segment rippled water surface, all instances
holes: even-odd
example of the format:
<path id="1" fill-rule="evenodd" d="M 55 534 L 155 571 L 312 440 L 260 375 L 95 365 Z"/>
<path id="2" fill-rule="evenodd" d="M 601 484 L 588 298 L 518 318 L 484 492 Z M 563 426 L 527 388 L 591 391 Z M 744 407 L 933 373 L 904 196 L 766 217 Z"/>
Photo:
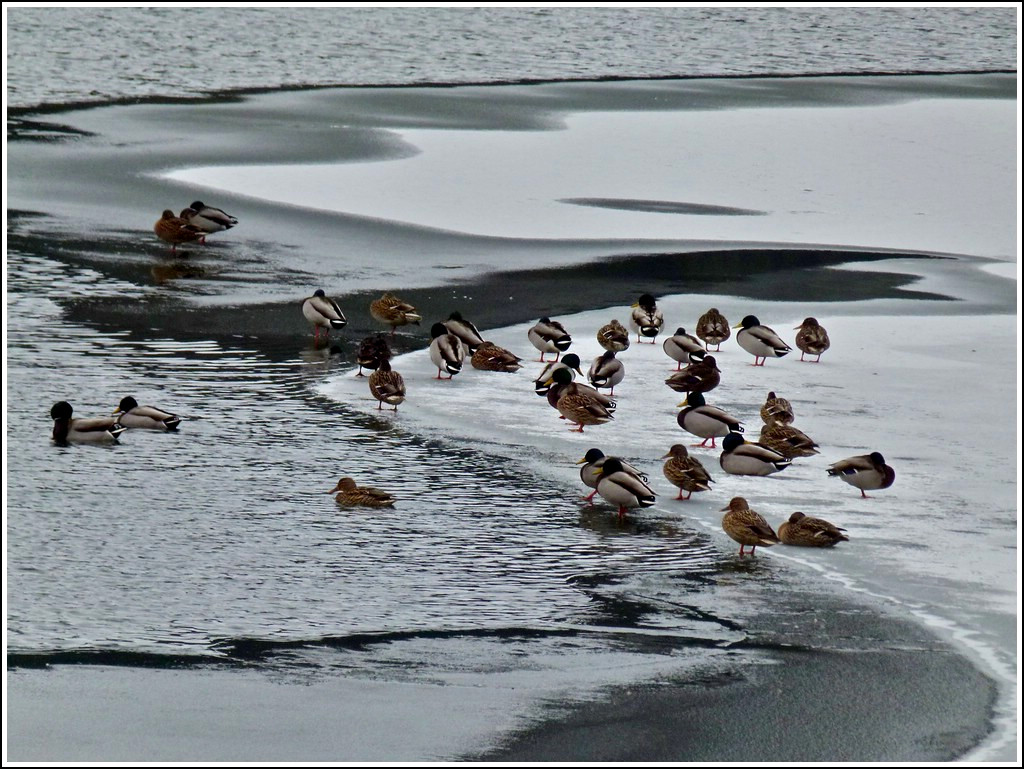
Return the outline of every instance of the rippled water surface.
<path id="1" fill-rule="evenodd" d="M 1013 8 L 385 8 L 193 8 L 13 8 L 8 11 L 8 103 L 15 107 L 144 96 L 194 96 L 212 91 L 280 86 L 499 82 L 535 79 L 882 72 L 1011 70 L 1016 68 L 1016 22 Z"/>

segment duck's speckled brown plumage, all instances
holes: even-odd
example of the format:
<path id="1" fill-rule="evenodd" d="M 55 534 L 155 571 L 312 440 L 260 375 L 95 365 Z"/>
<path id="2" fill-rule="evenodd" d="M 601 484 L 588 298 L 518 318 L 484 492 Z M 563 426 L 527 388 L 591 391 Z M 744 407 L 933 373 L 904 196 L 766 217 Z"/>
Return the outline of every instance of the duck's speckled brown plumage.
<path id="1" fill-rule="evenodd" d="M 844 534 L 844 530 L 822 519 L 807 516 L 801 512 L 794 512 L 787 521 L 782 523 L 778 529 L 778 537 L 783 544 L 800 546 L 817 547 L 834 547 L 838 542 L 848 541 L 848 537 Z"/>
<path id="2" fill-rule="evenodd" d="M 205 237 L 205 232 L 190 224 L 184 219 L 175 215 L 171 210 L 164 210 L 162 216 L 154 225 L 154 232 L 162 240 L 172 246 L 172 252 L 176 252 L 176 246 L 180 244 L 197 241 Z"/>
<path id="3" fill-rule="evenodd" d="M 682 494 L 685 489 L 688 493 L 685 499 L 689 499 L 693 492 L 708 491 L 713 480 L 702 464 L 695 457 L 690 457 L 685 446 L 681 444 L 674 444 L 662 459 L 667 459 L 663 467 L 663 472 L 668 481 L 680 489 L 677 499 L 684 499 Z"/>
<path id="4" fill-rule="evenodd" d="M 814 317 L 809 317 L 804 320 L 802 325 L 797 328 L 798 332 L 795 341 L 796 345 L 801 351 L 800 361 L 804 361 L 804 355 L 809 354 L 818 356 L 814 362 L 819 362 L 822 354 L 830 348 L 830 341 L 827 332 Z"/>
<path id="5" fill-rule="evenodd" d="M 731 337 L 731 330 L 728 320 L 715 308 L 711 308 L 700 317 L 695 327 L 695 334 L 702 340 L 709 350 L 711 344 L 716 344 L 716 351 L 720 351 L 720 344 Z"/>
<path id="6" fill-rule="evenodd" d="M 475 368 L 481 370 L 509 373 L 513 373 L 522 368 L 522 359 L 509 351 L 489 341 L 485 341 L 478 348 L 471 358 L 471 365 Z"/>
<path id="7" fill-rule="evenodd" d="M 721 377 L 721 372 L 717 367 L 716 359 L 711 356 L 707 356 L 702 360 L 696 363 L 692 363 L 685 368 L 673 374 L 665 380 L 665 384 L 676 392 L 695 393 L 702 393 L 711 391 L 719 385 Z"/>
<path id="8" fill-rule="evenodd" d="M 761 418 L 765 424 L 770 424 L 773 422 L 778 422 L 784 424 L 790 424 L 794 421 L 795 417 L 791 404 L 787 399 L 777 396 L 774 391 L 770 391 L 767 396 L 766 400 L 760 411 Z"/>
<path id="9" fill-rule="evenodd" d="M 618 320 L 614 319 L 601 327 L 597 333 L 597 341 L 604 350 L 616 352 L 621 352 L 628 348 L 630 344 L 629 332 Z"/>
<path id="10" fill-rule="evenodd" d="M 392 293 L 386 293 L 370 303 L 370 314 L 378 321 L 390 326 L 393 334 L 397 327 L 409 324 L 418 325 L 421 319 L 414 306 L 400 299 Z"/>
<path id="11" fill-rule="evenodd" d="M 390 494 L 374 487 L 359 487 L 351 477 L 342 477 L 335 488 L 326 493 L 337 493 L 335 499 L 338 504 L 346 506 L 389 507 L 394 506 L 395 498 Z"/>
<path id="12" fill-rule="evenodd" d="M 747 500 L 741 497 L 734 497 L 722 511 L 726 513 L 722 521 L 722 528 L 732 539 L 740 544 L 740 556 L 744 555 L 745 546 L 751 547 L 750 554 L 754 554 L 756 546 L 772 546 L 780 541 L 773 529 L 761 515 L 749 507 Z"/>
<path id="13" fill-rule="evenodd" d="M 397 407 L 406 399 L 406 389 L 403 377 L 398 372 L 393 371 L 388 360 L 381 360 L 377 369 L 370 376 L 368 380 L 370 392 L 379 401 L 378 410 L 386 403 L 391 406 L 397 411 Z"/>
<path id="14" fill-rule="evenodd" d="M 818 445 L 807 435 L 795 427 L 777 422 L 762 426 L 759 442 L 778 452 L 787 458 L 805 457 L 818 454 Z"/>

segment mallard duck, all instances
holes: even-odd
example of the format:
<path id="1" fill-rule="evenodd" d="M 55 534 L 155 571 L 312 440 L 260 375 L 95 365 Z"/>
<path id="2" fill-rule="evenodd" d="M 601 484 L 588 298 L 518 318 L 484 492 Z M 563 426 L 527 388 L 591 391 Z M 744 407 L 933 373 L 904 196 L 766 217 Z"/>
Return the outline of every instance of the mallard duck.
<path id="1" fill-rule="evenodd" d="M 664 318 L 661 310 L 657 308 L 654 297 L 649 294 L 642 294 L 637 302 L 633 304 L 629 320 L 630 326 L 637 335 L 637 341 L 640 342 L 642 337 L 650 339 L 652 345 L 656 336 L 660 333 L 664 323 Z"/>
<path id="2" fill-rule="evenodd" d="M 52 439 L 59 444 L 64 444 L 72 442 L 117 442 L 118 436 L 128 428 L 121 424 L 118 419 L 109 417 L 72 419 L 73 407 L 66 401 L 60 401 L 53 405 L 50 412 L 51 417 L 54 421 Z"/>
<path id="3" fill-rule="evenodd" d="M 682 429 L 704 439 L 697 447 L 706 447 L 707 441 L 711 440 L 711 448 L 716 448 L 715 438 L 743 432 L 741 421 L 719 408 L 707 405 L 702 394 L 698 392 L 693 392 L 679 405 L 684 409 L 677 414 L 677 422 Z"/>
<path id="4" fill-rule="evenodd" d="M 462 343 L 458 336 L 448 331 L 447 327 L 442 323 L 434 323 L 431 328 L 432 340 L 429 347 L 429 355 L 432 362 L 438 369 L 437 379 L 442 379 L 442 370 L 448 373 L 447 379 L 451 379 L 456 374 L 461 372 L 465 353 Z"/>
<path id="5" fill-rule="evenodd" d="M 681 444 L 674 444 L 670 449 L 661 459 L 667 459 L 663 467 L 663 472 L 668 481 L 680 489 L 677 500 L 689 500 L 694 491 L 708 491 L 713 480 L 704 467 L 697 459 L 688 455 L 687 448 Z M 685 498 L 681 495 L 684 489 L 688 492 Z"/>
<path id="6" fill-rule="evenodd" d="M 808 317 L 803 322 L 801 326 L 797 327 L 798 333 L 795 340 L 796 345 L 801 351 L 801 359 L 803 363 L 805 354 L 812 354 L 817 356 L 815 362 L 820 362 L 821 354 L 828 350 L 830 346 L 830 341 L 826 329 L 820 325 L 814 317 Z"/>
<path id="7" fill-rule="evenodd" d="M 854 456 L 832 464 L 827 471 L 828 475 L 838 477 L 847 483 L 861 490 L 862 498 L 869 498 L 864 490 L 875 490 L 889 488 L 895 481 L 895 471 L 886 464 L 882 454 L 876 451 L 870 454 Z"/>
<path id="8" fill-rule="evenodd" d="M 623 380 L 625 372 L 623 363 L 616 358 L 614 351 L 607 351 L 602 355 L 595 358 L 588 372 L 588 379 L 595 388 L 610 388 L 609 395 L 614 395 L 614 387 Z"/>
<path id="9" fill-rule="evenodd" d="M 791 545 L 817 547 L 833 547 L 841 541 L 850 541 L 844 533 L 845 529 L 840 528 L 822 519 L 807 516 L 801 512 L 794 512 L 787 522 L 783 522 L 778 529 L 778 538 L 784 544 Z"/>
<path id="10" fill-rule="evenodd" d="M 771 527 L 761 515 L 750 508 L 747 500 L 741 497 L 733 497 L 728 506 L 720 510 L 726 513 L 722 520 L 722 527 L 728 536 L 740 544 L 740 556 L 745 555 L 744 548 L 750 546 L 750 555 L 754 555 L 756 546 L 771 546 L 780 542 L 779 538 Z"/>
<path id="11" fill-rule="evenodd" d="M 711 308 L 700 317 L 695 328 L 696 335 L 705 342 L 709 351 L 711 344 L 716 344 L 716 352 L 720 350 L 720 345 L 732 335 L 728 320 L 721 314 L 717 308 Z"/>
<path id="12" fill-rule="evenodd" d="M 172 245 L 172 253 L 176 253 L 176 245 L 184 243 L 193 242 L 203 238 L 205 233 L 187 222 L 184 218 L 175 216 L 172 210 L 164 210 L 161 217 L 154 225 L 154 232 L 159 238 Z"/>
<path id="13" fill-rule="evenodd" d="M 347 321 L 340 307 L 333 299 L 326 296 L 323 289 L 317 289 L 311 297 L 305 298 L 302 304 L 302 312 L 307 321 L 313 325 L 315 338 L 319 337 L 319 329 L 323 327 L 328 335 L 331 329 L 339 330 L 347 326 Z"/>
<path id="14" fill-rule="evenodd" d="M 151 406 L 140 406 L 134 397 L 128 396 L 121 400 L 119 406 L 112 414 L 120 416 L 118 420 L 125 428 L 133 428 L 155 429 L 169 431 L 176 430 L 182 420 L 176 415 Z"/>
<path id="15" fill-rule="evenodd" d="M 394 506 L 395 498 L 390 494 L 374 487 L 359 487 L 351 477 L 342 477 L 336 487 L 326 493 L 332 494 L 338 492 L 335 498 L 337 503 L 346 506 L 389 507 Z"/>
<path id="16" fill-rule="evenodd" d="M 586 454 L 583 459 L 577 461 L 576 464 L 584 464 L 580 471 L 580 478 L 586 486 L 594 490 L 591 494 L 581 498 L 592 503 L 593 496 L 597 493 L 597 486 L 601 476 L 596 471 L 600 469 L 609 458 L 600 449 L 592 448 Z M 647 475 L 619 457 L 615 457 L 622 465 L 625 470 L 641 479 L 645 484 L 649 482 Z"/>
<path id="17" fill-rule="evenodd" d="M 522 359 L 505 349 L 489 341 L 485 341 L 472 356 L 471 363 L 473 367 L 480 370 L 513 373 L 522 368 L 521 363 Z"/>
<path id="18" fill-rule="evenodd" d="M 763 366 L 767 357 L 779 358 L 785 355 L 792 350 L 773 329 L 761 324 L 756 316 L 748 315 L 734 328 L 741 328 L 737 335 L 737 342 L 745 350 L 755 356 L 754 366 Z"/>
<path id="19" fill-rule="evenodd" d="M 773 422 L 762 427 L 759 440 L 760 444 L 776 451 L 789 459 L 811 456 L 819 453 L 817 450 L 818 444 L 800 430 L 790 425 Z"/>
<path id="20" fill-rule="evenodd" d="M 760 411 L 760 416 L 765 424 L 771 424 L 777 422 L 785 425 L 790 424 L 794 421 L 795 417 L 791 404 L 787 399 L 778 397 L 774 391 L 770 391 L 767 396 L 766 400 Z"/>
<path id="21" fill-rule="evenodd" d="M 622 461 L 615 457 L 607 457 L 603 464 L 593 471 L 599 476 L 597 492 L 602 498 L 618 506 L 620 520 L 628 508 L 652 506 L 656 501 L 656 494 L 639 475 L 627 471 Z"/>
<path id="22" fill-rule="evenodd" d="M 574 353 L 569 353 L 561 357 L 561 360 L 557 361 L 548 362 L 534 382 L 535 393 L 540 396 L 546 395 L 549 391 L 553 381 L 553 374 L 556 369 L 568 369 L 570 372 L 570 381 L 575 378 L 575 374 L 582 376 L 582 372 L 580 368 L 581 362 L 578 356 Z"/>
<path id="23" fill-rule="evenodd" d="M 779 472 L 790 466 L 791 461 L 780 453 L 759 443 L 745 441 L 742 436 L 736 433 L 731 433 L 723 438 L 722 451 L 720 458 L 720 465 L 725 472 L 735 475 L 765 476 Z"/>
<path id="24" fill-rule="evenodd" d="M 696 363 L 692 363 L 684 369 L 673 374 L 665 380 L 665 384 L 676 392 L 694 393 L 699 392 L 703 393 L 711 391 L 720 384 L 721 372 L 717 367 L 716 358 L 707 354 L 703 359 Z"/>
<path id="25" fill-rule="evenodd" d="M 608 351 L 621 352 L 628 348 L 630 344 L 629 334 L 625 327 L 617 320 L 613 320 L 601 327 L 597 333 L 597 340 L 603 349 Z"/>
<path id="26" fill-rule="evenodd" d="M 582 433 L 585 426 L 604 424 L 613 419 L 611 412 L 597 399 L 588 393 L 584 392 L 574 391 L 571 384 L 557 401 L 556 408 L 563 417 L 577 426 L 573 431 Z"/>
<path id="27" fill-rule="evenodd" d="M 231 228 L 238 224 L 238 219 L 218 208 L 207 206 L 200 201 L 194 201 L 186 210 L 191 212 L 189 216 L 182 215 L 189 223 L 206 233 L 213 233 L 223 231 Z"/>
<path id="28" fill-rule="evenodd" d="M 549 405 L 556 409 L 559 399 L 568 392 L 586 395 L 599 403 L 610 413 L 614 412 L 617 407 L 617 403 L 611 396 L 601 393 L 596 389 L 582 383 L 573 381 L 575 377 L 569 369 L 555 369 L 546 383 L 548 389 L 546 395 Z"/>
<path id="29" fill-rule="evenodd" d="M 542 353 L 538 362 L 545 362 L 545 354 L 549 352 L 555 353 L 557 362 L 559 355 L 565 352 L 571 345 L 572 339 L 562 324 L 547 317 L 542 317 L 535 325 L 528 330 L 528 337 L 532 345 Z"/>
<path id="30" fill-rule="evenodd" d="M 663 350 L 671 359 L 677 361 L 677 372 L 681 369 L 683 363 L 690 363 L 694 362 L 690 355 L 699 355 L 699 359 L 703 359 L 705 350 L 700 341 L 695 337 L 687 333 L 683 327 L 679 327 L 673 336 L 666 339 L 663 344 Z"/>
<path id="31" fill-rule="evenodd" d="M 382 323 L 390 326 L 392 335 L 396 332 L 397 327 L 409 324 L 419 325 L 421 318 L 416 312 L 416 308 L 400 299 L 391 293 L 386 293 L 370 303 L 370 311 L 373 318 Z"/>
<path id="32" fill-rule="evenodd" d="M 371 394 L 379 401 L 378 408 L 379 411 L 384 403 L 394 407 L 394 411 L 406 398 L 406 389 L 404 381 L 400 373 L 392 370 L 389 359 L 382 359 L 379 363 L 377 369 L 369 376 L 368 383 Z"/>
<path id="33" fill-rule="evenodd" d="M 359 369 L 356 376 L 366 376 L 362 373 L 364 368 L 372 370 L 376 370 L 382 360 L 390 360 L 392 353 L 382 332 L 362 339 L 356 356 Z"/>
<path id="34" fill-rule="evenodd" d="M 456 311 L 450 314 L 449 319 L 443 322 L 449 332 L 458 336 L 468 350 L 469 354 L 473 354 L 484 341 L 477 328 L 473 323 L 463 318 L 460 312 Z"/>

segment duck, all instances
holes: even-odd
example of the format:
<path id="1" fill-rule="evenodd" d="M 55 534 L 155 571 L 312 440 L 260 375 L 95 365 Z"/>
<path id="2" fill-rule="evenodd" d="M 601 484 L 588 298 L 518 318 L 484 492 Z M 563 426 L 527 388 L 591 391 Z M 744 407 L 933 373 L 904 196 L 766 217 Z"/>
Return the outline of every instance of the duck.
<path id="1" fill-rule="evenodd" d="M 664 325 L 664 318 L 661 310 L 657 308 L 654 296 L 645 293 L 639 297 L 638 301 L 632 305 L 632 310 L 629 318 L 630 326 L 637 335 L 637 341 L 640 342 L 642 337 L 650 339 L 652 344 Z"/>
<path id="2" fill-rule="evenodd" d="M 321 328 L 325 329 L 327 335 L 332 329 L 339 330 L 347 326 L 347 321 L 341 309 L 335 300 L 326 296 L 323 289 L 317 289 L 313 295 L 303 300 L 302 307 L 302 312 L 307 321 L 313 325 L 315 339 L 319 339 L 319 333 Z"/>
<path id="3" fill-rule="evenodd" d="M 527 332 L 530 343 L 541 353 L 539 362 L 545 362 L 545 353 L 555 353 L 555 360 L 571 346 L 572 339 L 562 324 L 547 317 L 543 317 Z"/>
<path id="4" fill-rule="evenodd" d="M 800 430 L 792 426 L 776 422 L 762 426 L 759 440 L 760 444 L 776 451 L 789 459 L 812 456 L 818 453 L 818 444 Z"/>
<path id="5" fill-rule="evenodd" d="M 477 328 L 473 323 L 468 320 L 464 319 L 459 311 L 453 311 L 444 323 L 448 331 L 458 336 L 468 350 L 469 354 L 472 355 L 484 341 Z"/>
<path id="6" fill-rule="evenodd" d="M 779 525 L 778 532 L 778 538 L 783 544 L 799 546 L 820 547 L 833 547 L 841 541 L 850 541 L 844 533 L 846 531 L 822 519 L 808 516 L 801 512 L 794 512 L 787 521 Z"/>
<path id="7" fill-rule="evenodd" d="M 406 387 L 403 378 L 399 372 L 392 370 L 389 359 L 383 359 L 379 361 L 378 368 L 369 376 L 368 383 L 371 394 L 379 401 L 377 410 L 380 410 L 385 403 L 393 407 L 396 412 L 399 404 L 404 401 L 406 396 Z"/>
<path id="8" fill-rule="evenodd" d="M 699 392 L 703 393 L 711 391 L 719 385 L 721 377 L 721 372 L 717 367 L 717 361 L 713 356 L 707 355 L 697 363 L 692 363 L 684 369 L 673 374 L 665 380 L 665 384 L 673 391 L 691 393 Z"/>
<path id="9" fill-rule="evenodd" d="M 723 438 L 720 465 L 725 472 L 735 475 L 765 476 L 779 472 L 789 467 L 792 461 L 780 453 L 759 443 L 747 442 L 739 433 L 730 433 Z"/>
<path id="10" fill-rule="evenodd" d="M 53 441 L 60 445 L 75 442 L 110 443 L 118 443 L 118 437 L 128 428 L 121 424 L 118 419 L 109 417 L 91 418 L 72 418 L 73 408 L 68 401 L 61 401 L 54 404 L 51 408 L 50 415 L 54 422 L 52 437 Z"/>
<path id="11" fill-rule="evenodd" d="M 754 555 L 757 546 L 769 547 L 780 542 L 779 537 L 764 518 L 758 513 L 750 508 L 746 499 L 741 497 L 734 497 L 727 507 L 721 509 L 725 514 L 722 520 L 722 527 L 728 536 L 740 544 L 740 556 L 746 555 L 744 551 L 746 545 L 750 547 L 750 556 Z"/>
<path id="12" fill-rule="evenodd" d="M 621 352 L 628 348 L 630 344 L 630 340 L 628 331 L 617 319 L 613 319 L 598 330 L 597 335 L 597 340 L 601 347 L 607 351 Z"/>
<path id="13" fill-rule="evenodd" d="M 815 363 L 820 362 L 820 356 L 831 347 L 829 337 L 825 328 L 821 326 L 815 318 L 807 317 L 800 326 L 794 328 L 798 331 L 795 341 L 796 345 L 801 351 L 800 362 L 805 362 L 804 354 L 816 355 Z"/>
<path id="14" fill-rule="evenodd" d="M 127 428 L 139 428 L 172 431 L 177 429 L 182 420 L 176 415 L 151 406 L 140 406 L 135 398 L 130 395 L 122 399 L 113 414 L 120 415 L 119 420 L 120 424 Z"/>
<path id="15" fill-rule="evenodd" d="M 587 392 L 574 390 L 571 385 L 559 398 L 556 404 L 556 408 L 565 419 L 578 426 L 571 431 L 582 433 L 585 426 L 591 426 L 604 424 L 613 419 L 612 413 L 596 398 Z"/>
<path id="16" fill-rule="evenodd" d="M 877 451 L 869 454 L 853 456 L 832 464 L 827 470 L 829 476 L 838 477 L 845 482 L 861 490 L 861 498 L 870 498 L 864 491 L 886 489 L 893 485 L 895 478 L 895 471 L 885 463 L 883 455 Z"/>
<path id="17" fill-rule="evenodd" d="M 477 349 L 471 358 L 471 365 L 478 370 L 513 373 L 522 368 L 522 359 L 509 351 L 489 341 L 485 341 Z"/>
<path id="18" fill-rule="evenodd" d="M 591 448 L 582 459 L 578 460 L 575 464 L 584 464 L 580 471 L 580 477 L 585 486 L 593 489 L 593 493 L 581 498 L 592 503 L 593 498 L 597 493 L 597 486 L 601 476 L 596 471 L 600 469 L 609 458 L 599 448 Z M 645 484 L 649 482 L 648 476 L 619 457 L 615 457 L 622 465 L 625 470 L 641 479 Z"/>
<path id="19" fill-rule="evenodd" d="M 190 212 L 188 216 L 182 215 L 189 223 L 206 233 L 213 233 L 227 230 L 238 224 L 238 219 L 217 208 L 205 205 L 202 201 L 193 201 L 186 211 Z"/>
<path id="20" fill-rule="evenodd" d="M 366 376 L 363 372 L 363 368 L 373 370 L 378 368 L 381 360 L 390 360 L 392 353 L 382 332 L 362 339 L 357 352 L 356 357 L 359 368 L 356 376 Z"/>
<path id="21" fill-rule="evenodd" d="M 611 396 L 601 393 L 596 389 L 587 385 L 574 381 L 574 376 L 571 371 L 564 369 L 555 369 L 546 383 L 548 387 L 546 395 L 549 405 L 556 409 L 558 402 L 562 396 L 568 392 L 575 394 L 584 394 L 601 404 L 609 413 L 613 413 L 617 407 L 617 403 Z"/>
<path id="22" fill-rule="evenodd" d="M 204 237 L 205 233 L 188 223 L 185 219 L 175 216 L 172 210 L 164 210 L 160 219 L 155 223 L 153 228 L 155 233 L 159 238 L 172 246 L 172 253 L 176 253 L 176 246 L 180 244 L 197 241 Z"/>
<path id="23" fill-rule="evenodd" d="M 663 467 L 663 472 L 667 480 L 680 489 L 676 500 L 689 500 L 694 492 L 708 491 L 713 480 L 702 464 L 695 457 L 690 457 L 686 447 L 681 444 L 674 444 L 661 459 L 667 459 Z M 688 492 L 686 497 L 681 496 L 684 489 Z"/>
<path id="24" fill-rule="evenodd" d="M 442 370 L 448 373 L 447 380 L 452 378 L 461 371 L 465 354 L 465 350 L 459 337 L 449 331 L 443 323 L 433 323 L 431 330 L 432 340 L 429 347 L 429 355 L 432 362 L 438 369 L 437 379 L 442 379 Z"/>
<path id="25" fill-rule="evenodd" d="M 574 353 L 567 353 L 558 361 L 549 361 L 534 381 L 535 393 L 540 396 L 546 395 L 549 391 L 552 384 L 554 371 L 561 368 L 569 369 L 571 380 L 575 378 L 576 374 L 582 375 L 580 358 Z"/>
<path id="26" fill-rule="evenodd" d="M 677 414 L 677 422 L 681 428 L 694 435 L 703 438 L 703 442 L 694 447 L 706 447 L 707 441 L 711 440 L 711 449 L 717 448 L 714 441 L 718 437 L 722 437 L 743 432 L 742 422 L 721 409 L 707 404 L 702 394 L 698 392 L 689 394 L 686 400 L 678 405 L 684 409 Z"/>
<path id="27" fill-rule="evenodd" d="M 663 344 L 663 350 L 671 359 L 677 362 L 676 372 L 680 370 L 684 362 L 689 363 L 694 362 L 690 355 L 699 355 L 702 360 L 704 356 L 705 348 L 697 338 L 687 333 L 683 327 L 678 327 L 673 336 L 666 338 Z"/>
<path id="28" fill-rule="evenodd" d="M 741 328 L 736 337 L 737 342 L 743 349 L 755 356 L 754 366 L 763 366 L 768 357 L 779 358 L 791 352 L 791 348 L 782 340 L 774 330 L 761 324 L 758 318 L 753 315 L 748 315 L 734 328 Z"/>
<path id="29" fill-rule="evenodd" d="M 391 327 L 391 334 L 395 334 L 397 327 L 412 324 L 419 325 L 421 317 L 416 311 L 415 307 L 399 298 L 390 292 L 384 294 L 379 298 L 371 302 L 370 309 L 372 317 L 378 321 Z"/>
<path id="30" fill-rule="evenodd" d="M 392 507 L 396 500 L 392 495 L 374 487 L 359 487 L 351 477 L 342 477 L 334 488 L 326 493 L 331 494 L 338 492 L 335 499 L 338 504 L 346 506 Z"/>
<path id="31" fill-rule="evenodd" d="M 720 351 L 720 344 L 732 336 L 729 323 L 717 308 L 710 308 L 707 312 L 700 316 L 695 327 L 695 334 L 705 342 L 706 347 L 710 352 L 710 344 L 716 344 L 716 352 Z"/>
<path id="32" fill-rule="evenodd" d="M 617 506 L 620 520 L 624 517 L 626 510 L 630 508 L 649 507 L 656 503 L 656 494 L 639 475 L 629 472 L 621 460 L 615 457 L 608 457 L 600 467 L 593 470 L 599 477 L 596 491 L 603 499 Z"/>
<path id="33" fill-rule="evenodd" d="M 764 404 L 760 410 L 760 416 L 765 424 L 771 424 L 777 422 L 786 425 L 790 424 L 794 421 L 795 417 L 791 404 L 787 399 L 777 396 L 774 391 L 769 391 Z"/>
<path id="34" fill-rule="evenodd" d="M 614 387 L 624 379 L 625 371 L 623 363 L 617 359 L 615 351 L 607 351 L 600 356 L 595 358 L 588 372 L 588 379 L 595 388 L 610 388 L 609 395 L 614 395 Z"/>

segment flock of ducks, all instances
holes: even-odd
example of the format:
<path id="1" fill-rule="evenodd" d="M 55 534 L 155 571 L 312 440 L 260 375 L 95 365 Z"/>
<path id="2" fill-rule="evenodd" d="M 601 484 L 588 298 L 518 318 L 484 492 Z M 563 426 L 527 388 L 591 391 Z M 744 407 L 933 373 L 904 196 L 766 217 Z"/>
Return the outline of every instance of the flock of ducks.
<path id="1" fill-rule="evenodd" d="M 719 386 L 722 373 L 710 351 L 718 352 L 736 329 L 736 344 L 755 357 L 753 366 L 764 366 L 768 358 L 781 358 L 793 350 L 775 331 L 750 314 L 733 328 L 715 307 L 699 317 L 691 335 L 681 326 L 662 343 L 665 354 L 678 365 L 664 383 L 674 391 L 685 394 L 676 422 L 685 431 L 703 440 L 695 447 L 716 449 L 716 439 L 722 438 L 719 466 L 727 474 L 765 476 L 786 470 L 796 458 L 817 455 L 818 444 L 795 426 L 792 405 L 771 391 L 760 410 L 763 425 L 758 442 L 745 440 L 742 421 L 705 401 L 704 395 Z M 577 432 L 612 421 L 617 406 L 613 390 L 625 377 L 625 367 L 616 356 L 630 347 L 632 334 L 615 318 L 597 330 L 596 339 L 605 352 L 593 360 L 583 385 L 582 360 L 569 350 L 573 337 L 559 321 L 543 316 L 526 334 L 544 366 L 533 387 Z M 523 368 L 523 358 L 483 338 L 476 326 L 456 311 L 431 326 L 428 353 L 441 381 L 460 374 L 467 356 L 473 369 L 511 374 Z M 833 524 L 797 511 L 775 531 L 742 497 L 734 497 L 723 510 L 722 529 L 740 545 L 740 556 L 775 543 L 829 548 L 849 539 Z M 74 419 L 72 405 L 62 400 L 51 408 L 54 442 L 114 442 L 127 429 L 176 430 L 182 418 L 152 406 L 141 406 L 130 396 L 123 399 L 111 417 Z M 650 507 L 657 500 L 646 475 L 622 459 L 592 448 L 581 461 L 580 479 L 592 492 L 583 498 L 592 504 L 595 494 L 618 507 L 620 519 L 631 508 Z M 368 388 L 381 410 L 386 404 L 396 411 L 408 396 L 404 379 L 391 365 L 392 353 L 384 331 L 364 339 L 357 350 L 358 376 L 369 369 Z M 153 227 L 157 236 L 172 246 L 190 242 L 205 242 L 205 236 L 235 227 L 237 218 L 197 200 L 177 216 L 167 209 Z M 878 451 L 841 460 L 829 466 L 826 473 L 856 487 L 866 499 L 866 491 L 889 488 L 896 476 Z M 713 480 L 705 467 L 678 442 L 662 457 L 664 478 L 680 490 L 676 500 L 689 500 L 693 493 L 710 491 Z M 319 289 L 301 303 L 302 314 L 313 327 L 315 342 L 348 324 L 339 304 Z M 653 296 L 645 293 L 632 305 L 627 322 L 638 344 L 655 344 L 664 327 L 664 317 Z M 394 336 L 398 328 L 423 320 L 413 305 L 387 292 L 370 303 L 370 315 Z M 396 501 L 392 495 L 344 476 L 331 491 L 339 505 L 389 507 Z M 798 325 L 795 341 L 804 362 L 812 354 L 816 364 L 831 345 L 827 332 L 813 317 Z"/>
<path id="2" fill-rule="evenodd" d="M 793 405 L 771 390 L 760 410 L 763 423 L 759 441 L 744 440 L 742 421 L 705 401 L 704 394 L 718 387 L 722 373 L 709 350 L 719 351 L 734 329 L 715 307 L 701 316 L 690 335 L 682 326 L 663 342 L 664 353 L 678 365 L 664 383 L 673 390 L 687 395 L 676 418 L 681 429 L 703 440 L 698 447 L 716 449 L 716 439 L 722 438 L 719 466 L 727 474 L 765 476 L 786 470 L 795 459 L 818 454 L 818 444 L 794 425 Z M 624 379 L 625 369 L 617 354 L 629 348 L 634 334 L 637 344 L 654 343 L 664 328 L 664 316 L 651 295 L 645 293 L 633 304 L 628 321 L 632 334 L 616 319 L 598 329 L 596 339 L 604 351 L 591 364 L 585 375 L 579 355 L 569 352 L 573 337 L 559 321 L 544 317 L 526 331 L 544 366 L 533 382 L 534 391 L 578 431 L 612 421 L 617 407 L 613 389 Z M 523 367 L 523 358 L 483 338 L 476 326 L 455 312 L 431 325 L 428 353 L 439 380 L 450 380 L 462 372 L 467 356 L 475 369 L 512 374 Z M 828 548 L 848 539 L 841 528 L 798 511 L 779 526 L 779 534 L 739 496 L 724 509 L 723 530 L 741 545 L 741 552 L 779 543 Z M 593 491 L 583 499 L 592 503 L 595 494 L 618 507 L 620 518 L 630 509 L 652 506 L 657 498 L 646 475 L 619 457 L 610 457 L 594 447 L 579 461 L 581 481 Z M 360 377 L 369 369 L 368 388 L 380 407 L 391 406 L 395 411 L 407 396 L 404 378 L 391 367 L 391 352 L 383 331 L 362 341 L 357 356 Z M 710 491 L 714 481 L 705 467 L 679 442 L 663 456 L 665 478 L 679 489 L 678 500 L 689 500 L 694 492 Z M 862 491 L 888 488 L 896 476 L 878 451 L 836 462 L 826 471 Z M 768 358 L 780 358 L 793 350 L 776 332 L 750 314 L 735 326 L 737 344 L 755 357 L 752 365 L 763 366 Z M 394 334 L 397 327 L 422 320 L 416 308 L 390 293 L 371 303 L 370 314 Z M 314 335 L 344 326 L 344 314 L 320 289 L 303 302 L 303 314 L 314 327 Z M 805 319 L 794 342 L 804 355 L 814 355 L 817 363 L 830 345 L 828 334 L 813 317 Z M 381 506 L 379 494 L 362 494 L 352 479 L 343 479 L 347 485 L 334 489 L 342 503 Z"/>

